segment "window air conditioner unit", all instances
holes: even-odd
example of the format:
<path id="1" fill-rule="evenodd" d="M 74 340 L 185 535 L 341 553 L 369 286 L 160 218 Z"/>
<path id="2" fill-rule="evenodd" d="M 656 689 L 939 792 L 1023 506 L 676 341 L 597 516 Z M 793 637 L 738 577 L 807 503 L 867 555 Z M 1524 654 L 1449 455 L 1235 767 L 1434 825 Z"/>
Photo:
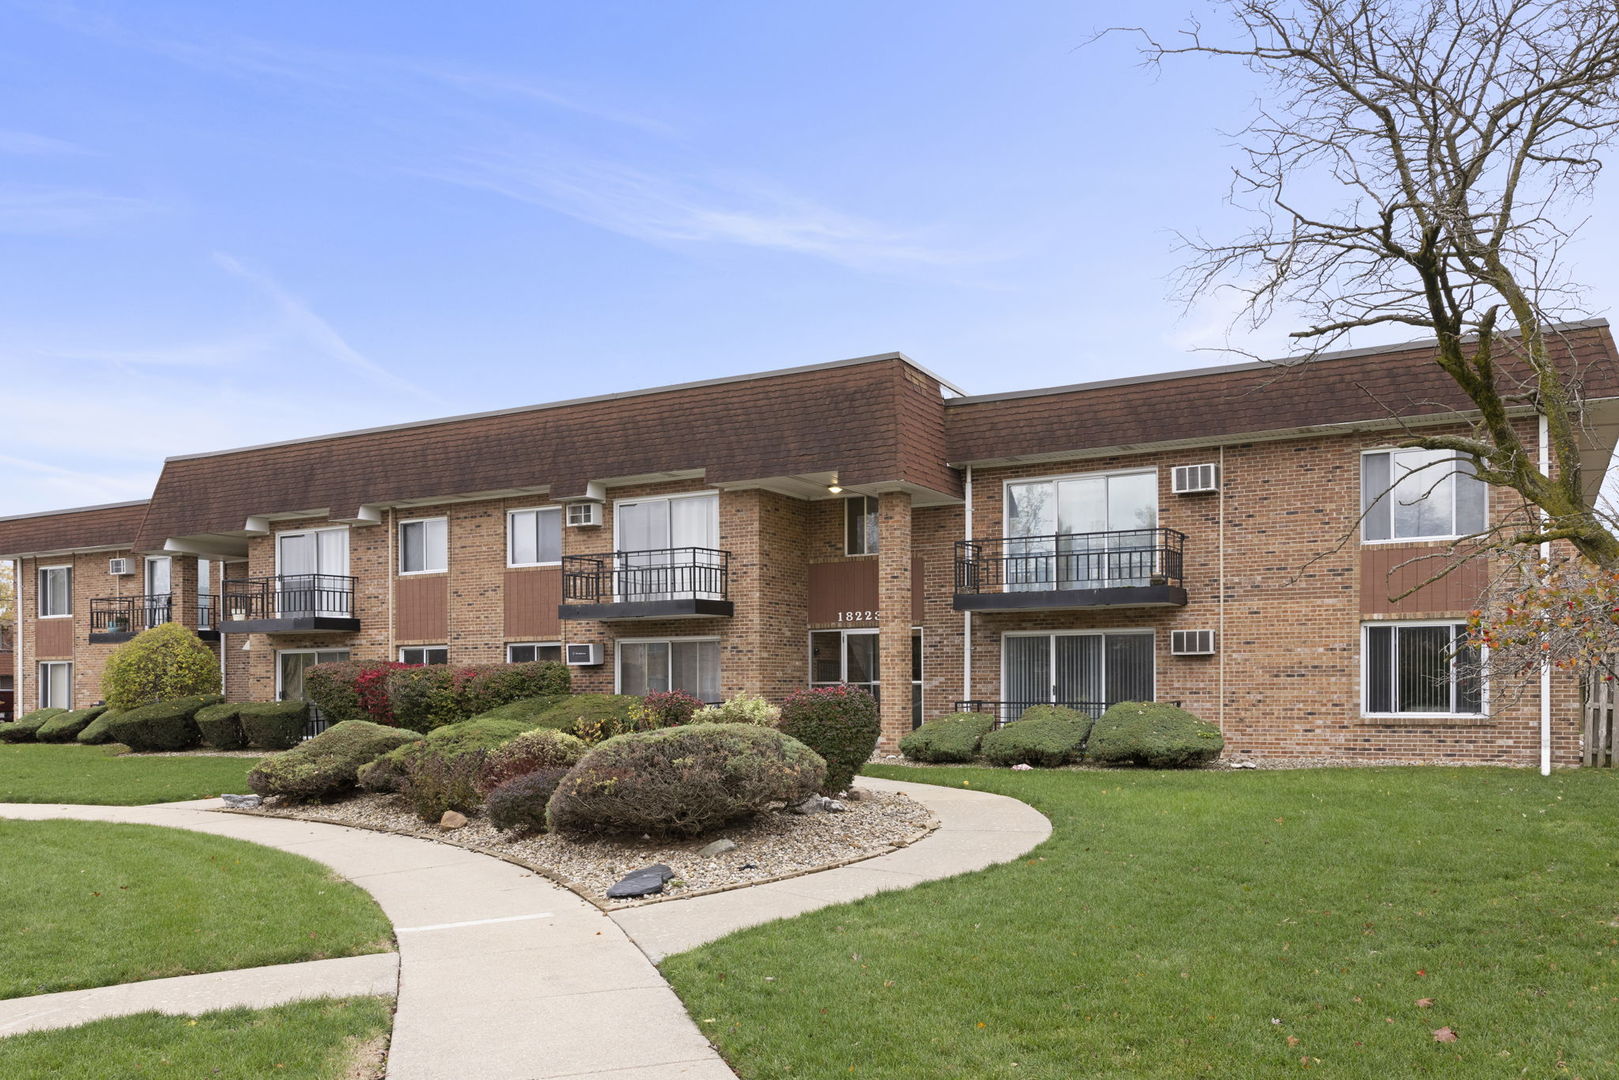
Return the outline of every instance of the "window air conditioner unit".
<path id="1" fill-rule="evenodd" d="M 1172 490 L 1174 494 L 1188 494 L 1214 492 L 1219 490 L 1219 466 L 1215 463 L 1205 463 L 1195 465 L 1175 466 L 1172 471 Z"/>
<path id="2" fill-rule="evenodd" d="M 1194 656 L 1213 655 L 1216 651 L 1216 631 L 1211 629 L 1203 630 L 1175 630 L 1171 632 L 1171 654 L 1177 656 Z"/>
<path id="3" fill-rule="evenodd" d="M 108 574 L 114 576 L 127 576 L 134 574 L 134 560 L 130 558 L 110 558 L 108 562 Z"/>
<path id="4" fill-rule="evenodd" d="M 592 502 L 576 502 L 567 504 L 566 513 L 566 525 L 570 527 L 592 527 L 601 525 L 600 503 Z"/>
<path id="5" fill-rule="evenodd" d="M 570 643 L 565 646 L 565 657 L 567 666 L 598 666 L 603 663 L 602 654 L 602 647 L 600 643 L 584 643 L 576 644 Z"/>

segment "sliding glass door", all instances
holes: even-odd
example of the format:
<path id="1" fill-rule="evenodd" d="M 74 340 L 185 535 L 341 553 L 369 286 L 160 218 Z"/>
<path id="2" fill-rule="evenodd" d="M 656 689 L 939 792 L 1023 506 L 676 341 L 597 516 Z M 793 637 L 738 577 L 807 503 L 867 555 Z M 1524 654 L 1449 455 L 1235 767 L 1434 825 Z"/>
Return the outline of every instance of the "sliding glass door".
<path id="1" fill-rule="evenodd" d="M 723 558 L 719 553 L 718 495 L 712 492 L 698 495 L 619 502 L 615 507 L 616 547 L 619 553 L 616 578 L 615 601 L 660 600 L 678 597 L 724 598 L 721 574 Z"/>
<path id="2" fill-rule="evenodd" d="M 1152 530 L 1157 526 L 1157 475 L 1151 471 L 1025 481 L 1006 484 L 1006 581 L 1009 591 L 1028 591 L 1095 588 L 1146 584 L 1152 572 L 1150 552 L 1157 546 Z"/>
<path id="3" fill-rule="evenodd" d="M 280 533 L 277 538 L 278 606 L 280 617 L 319 616 L 348 617 L 352 615 L 352 591 L 347 578 L 349 571 L 348 530 L 339 528 Z"/>
<path id="4" fill-rule="evenodd" d="M 1003 639 L 1003 699 L 1007 704 L 1007 719 L 1016 719 L 1029 705 L 1047 703 L 1068 705 L 1097 715 L 1108 705 L 1121 701 L 1152 701 L 1154 694 L 1154 638 L 1151 632 L 1008 633 Z"/>

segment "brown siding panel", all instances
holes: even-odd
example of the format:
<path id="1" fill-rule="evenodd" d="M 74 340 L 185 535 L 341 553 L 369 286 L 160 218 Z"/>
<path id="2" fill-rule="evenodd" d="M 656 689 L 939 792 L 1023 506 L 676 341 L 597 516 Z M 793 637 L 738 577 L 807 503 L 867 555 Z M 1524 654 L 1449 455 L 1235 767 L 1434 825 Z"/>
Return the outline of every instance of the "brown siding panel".
<path id="1" fill-rule="evenodd" d="M 73 636 L 74 620 L 66 618 L 58 619 L 41 619 L 35 625 L 34 659 L 71 659 L 73 655 Z"/>
<path id="2" fill-rule="evenodd" d="M 1475 559 L 1462 563 L 1445 576 L 1405 596 L 1401 595 L 1444 569 L 1451 561 L 1444 546 L 1392 544 L 1364 545 L 1361 552 L 1361 614 L 1417 615 L 1462 612 L 1474 607 L 1487 584 L 1489 567 L 1484 559 Z"/>
<path id="3" fill-rule="evenodd" d="M 911 618 L 914 625 L 921 625 L 925 615 L 925 571 L 924 560 L 920 557 L 913 557 L 911 564 Z"/>
<path id="4" fill-rule="evenodd" d="M 420 577 L 399 577 L 396 586 L 396 603 L 397 607 L 395 637 L 400 641 L 434 642 L 446 641 L 448 636 L 448 577 L 442 574 Z"/>
<path id="5" fill-rule="evenodd" d="M 507 640 L 555 640 L 560 638 L 559 606 L 561 602 L 561 572 L 559 568 L 542 568 L 533 570 L 508 570 L 505 575 L 504 629 Z"/>
<path id="6" fill-rule="evenodd" d="M 808 567 L 808 620 L 811 625 L 841 623 L 839 612 L 876 612 L 878 608 L 878 561 L 872 557 L 845 561 L 813 564 Z M 875 625 L 875 620 L 856 620 L 852 625 Z"/>

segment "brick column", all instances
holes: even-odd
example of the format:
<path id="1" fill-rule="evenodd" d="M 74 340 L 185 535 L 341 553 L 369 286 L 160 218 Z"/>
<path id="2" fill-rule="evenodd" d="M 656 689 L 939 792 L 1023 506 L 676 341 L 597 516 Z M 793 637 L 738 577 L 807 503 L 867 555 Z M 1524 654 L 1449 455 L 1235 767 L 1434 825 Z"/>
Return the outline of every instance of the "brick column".
<path id="1" fill-rule="evenodd" d="M 174 555 L 170 561 L 170 586 L 171 620 L 189 629 L 196 630 L 198 622 L 197 614 L 198 585 L 197 558 L 187 555 Z"/>
<path id="2" fill-rule="evenodd" d="M 912 525 L 910 493 L 883 493 L 879 498 L 878 600 L 879 608 L 879 665 L 881 688 L 881 749 L 895 751 L 899 740 L 911 730 Z"/>

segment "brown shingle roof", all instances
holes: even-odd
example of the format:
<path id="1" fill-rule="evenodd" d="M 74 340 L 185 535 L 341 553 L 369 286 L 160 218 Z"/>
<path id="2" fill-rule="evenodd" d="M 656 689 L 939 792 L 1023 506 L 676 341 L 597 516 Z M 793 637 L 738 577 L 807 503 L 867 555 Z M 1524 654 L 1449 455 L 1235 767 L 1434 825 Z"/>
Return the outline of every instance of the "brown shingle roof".
<path id="1" fill-rule="evenodd" d="M 146 512 L 148 501 L 142 501 L 96 506 L 0 519 L 0 557 L 13 557 L 36 553 L 115 548 L 129 548 L 134 541 Z"/>
<path id="2" fill-rule="evenodd" d="M 948 460 L 958 465 L 1064 452 L 1193 440 L 1209 440 L 1301 428 L 1468 411 L 1474 406 L 1434 362 L 1432 343 L 1331 354 L 1295 367 L 1250 364 L 1038 391 L 945 401 Z M 1568 362 L 1582 380 L 1587 398 L 1619 397 L 1619 357 L 1606 321 L 1565 326 L 1562 339 Z"/>

